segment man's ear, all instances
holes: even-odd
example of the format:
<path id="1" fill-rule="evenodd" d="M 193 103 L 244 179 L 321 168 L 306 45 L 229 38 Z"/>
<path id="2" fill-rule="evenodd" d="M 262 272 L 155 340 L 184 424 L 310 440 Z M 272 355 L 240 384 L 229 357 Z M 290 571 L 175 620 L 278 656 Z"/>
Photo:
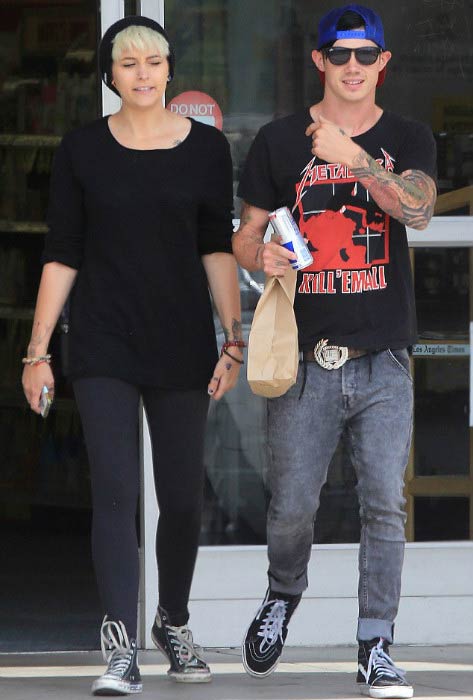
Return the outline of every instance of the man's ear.
<path id="1" fill-rule="evenodd" d="M 384 69 L 391 58 L 393 54 L 389 51 L 384 51 L 381 53 L 380 60 L 381 70 Z"/>
<path id="2" fill-rule="evenodd" d="M 313 61 L 315 65 L 320 71 L 325 72 L 324 59 L 322 52 L 317 50 L 313 50 L 311 56 Z"/>

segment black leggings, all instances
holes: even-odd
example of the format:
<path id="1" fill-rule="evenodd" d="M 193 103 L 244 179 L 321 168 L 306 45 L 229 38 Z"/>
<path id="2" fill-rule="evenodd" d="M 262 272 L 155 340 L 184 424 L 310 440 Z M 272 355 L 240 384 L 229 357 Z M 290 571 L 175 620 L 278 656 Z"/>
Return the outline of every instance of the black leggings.
<path id="1" fill-rule="evenodd" d="M 146 411 L 152 444 L 154 477 L 160 514 L 156 540 L 159 588 L 159 604 L 168 612 L 172 625 L 182 625 L 188 621 L 188 601 L 197 552 L 201 521 L 204 471 L 203 462 L 203 448 L 209 396 L 204 390 L 168 390 L 151 387 L 139 387 L 114 378 L 79 378 L 73 384 L 82 423 L 90 464 L 93 503 L 92 552 L 99 590 L 105 613 L 113 620 L 122 620 L 131 638 L 136 638 L 139 567 L 136 515 L 139 492 L 139 401 L 141 396 Z"/>

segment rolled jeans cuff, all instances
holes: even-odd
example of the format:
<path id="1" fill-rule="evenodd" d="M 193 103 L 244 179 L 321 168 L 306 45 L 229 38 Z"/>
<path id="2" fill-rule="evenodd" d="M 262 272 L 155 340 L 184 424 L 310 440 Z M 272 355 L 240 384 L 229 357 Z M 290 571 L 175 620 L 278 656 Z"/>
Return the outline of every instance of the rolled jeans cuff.
<path id="1" fill-rule="evenodd" d="M 291 583 L 285 584 L 278 579 L 268 570 L 268 576 L 269 586 L 271 590 L 289 595 L 300 595 L 308 588 L 308 581 L 307 570 L 300 575 L 294 580 Z"/>
<path id="2" fill-rule="evenodd" d="M 368 641 L 377 637 L 381 637 L 386 640 L 389 644 L 393 644 L 394 624 L 392 621 L 373 618 L 359 618 L 358 622 L 357 639 L 359 641 Z"/>

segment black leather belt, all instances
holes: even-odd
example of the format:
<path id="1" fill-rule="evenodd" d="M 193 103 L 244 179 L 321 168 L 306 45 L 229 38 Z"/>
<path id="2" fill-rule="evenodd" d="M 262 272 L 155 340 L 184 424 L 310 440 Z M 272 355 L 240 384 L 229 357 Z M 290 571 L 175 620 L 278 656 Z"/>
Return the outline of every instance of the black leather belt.
<path id="1" fill-rule="evenodd" d="M 300 360 L 307 362 L 316 362 L 322 367 L 329 370 L 336 369 L 342 366 L 349 360 L 358 358 L 368 354 L 369 350 L 365 349 L 356 349 L 343 346 L 329 345 L 327 340 L 321 340 L 316 345 L 313 350 L 303 351 L 300 352 Z"/>

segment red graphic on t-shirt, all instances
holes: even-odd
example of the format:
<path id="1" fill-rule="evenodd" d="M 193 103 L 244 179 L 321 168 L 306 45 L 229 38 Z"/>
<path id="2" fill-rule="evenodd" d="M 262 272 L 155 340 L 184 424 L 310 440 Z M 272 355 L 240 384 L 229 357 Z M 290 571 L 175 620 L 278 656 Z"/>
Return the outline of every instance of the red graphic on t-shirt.
<path id="1" fill-rule="evenodd" d="M 358 269 L 369 268 L 373 263 L 388 262 L 387 238 L 384 234 L 386 222 L 382 213 L 368 224 L 366 209 L 348 205 L 339 211 L 325 210 L 319 214 L 300 219 L 299 226 L 302 233 L 314 258 L 314 263 L 306 269 L 315 271 L 331 269 Z M 373 242 L 373 236 L 380 236 L 384 242 L 382 256 L 379 255 L 380 250 L 379 241 L 377 246 L 378 254 L 375 258 L 369 256 L 368 245 L 368 236 Z"/>
<path id="2" fill-rule="evenodd" d="M 309 268 L 318 270 L 335 269 L 341 268 L 346 269 L 365 267 L 366 263 L 365 246 L 354 245 L 353 236 L 356 226 L 354 221 L 345 217 L 342 213 L 328 210 L 316 216 L 312 216 L 306 221 L 300 222 L 300 230 L 304 237 L 308 240 L 310 249 L 314 258 L 314 264 Z M 329 230 L 331 235 L 326 235 Z"/>
<path id="3" fill-rule="evenodd" d="M 389 216 L 378 207 L 367 191 L 354 177 L 348 168 L 342 169 L 336 164 L 316 165 L 313 158 L 301 172 L 301 181 L 296 184 L 296 206 L 299 211 L 299 227 L 313 256 L 313 264 L 306 268 L 303 272 L 330 270 L 362 270 L 377 265 L 389 263 Z M 383 158 L 377 161 L 391 172 L 394 168 L 394 159 L 382 148 Z"/>

